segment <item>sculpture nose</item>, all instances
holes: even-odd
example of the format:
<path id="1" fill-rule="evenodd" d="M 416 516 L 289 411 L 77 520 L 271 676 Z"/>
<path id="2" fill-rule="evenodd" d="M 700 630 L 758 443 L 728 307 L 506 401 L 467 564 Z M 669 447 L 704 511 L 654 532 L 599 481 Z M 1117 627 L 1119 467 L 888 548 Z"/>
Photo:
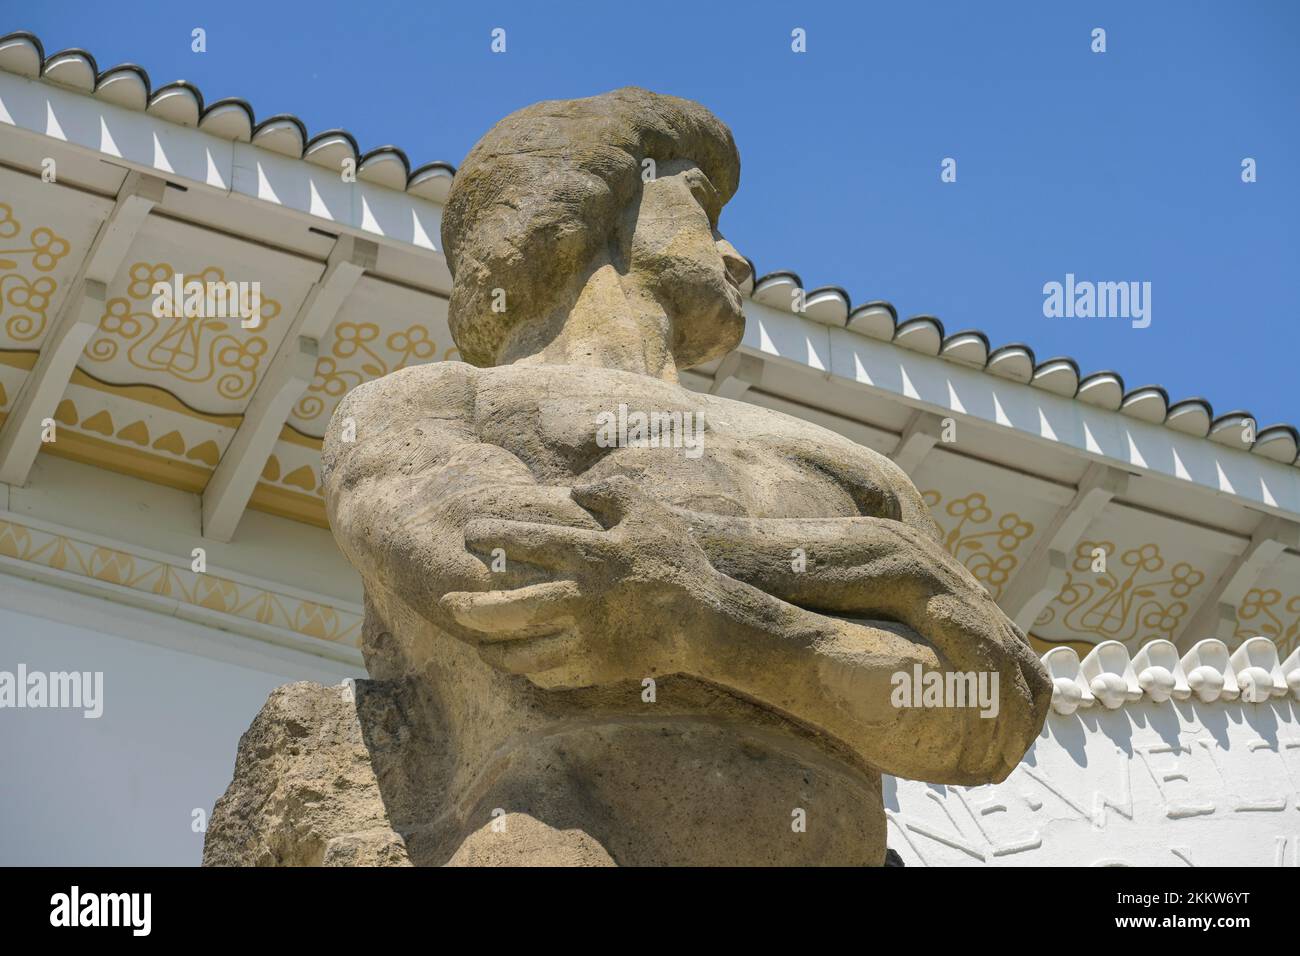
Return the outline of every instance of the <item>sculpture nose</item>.
<path id="1" fill-rule="evenodd" d="M 721 254 L 728 277 L 737 288 L 743 289 L 745 284 L 752 276 L 752 269 L 746 259 L 725 239 L 719 238 L 715 242 Z"/>

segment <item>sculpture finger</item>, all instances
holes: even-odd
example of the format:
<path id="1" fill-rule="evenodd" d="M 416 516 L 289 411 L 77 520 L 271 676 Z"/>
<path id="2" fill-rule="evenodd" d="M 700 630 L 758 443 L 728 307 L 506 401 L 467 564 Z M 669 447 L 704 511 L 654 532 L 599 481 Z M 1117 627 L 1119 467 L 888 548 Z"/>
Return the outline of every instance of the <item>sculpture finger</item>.
<path id="1" fill-rule="evenodd" d="M 553 570 L 575 570 L 585 566 L 590 562 L 582 556 L 595 552 L 599 554 L 606 542 L 602 532 L 549 524 L 501 519 L 481 519 L 467 523 L 465 530 L 465 542 L 468 549 L 489 561 L 495 558 L 496 549 L 502 549 L 507 560 L 522 561 Z"/>
<path id="2" fill-rule="evenodd" d="M 607 529 L 619 523 L 631 512 L 649 499 L 628 476 L 616 475 L 598 481 L 573 487 L 571 497 L 575 502 L 598 518 Z"/>
<path id="3" fill-rule="evenodd" d="M 539 584 L 512 590 L 481 592 L 452 592 L 443 596 L 439 604 L 457 624 L 477 633 L 483 641 L 507 641 L 523 639 L 571 623 L 581 594 L 575 581 L 568 580 Z"/>
<path id="4" fill-rule="evenodd" d="M 509 673 L 523 675 L 534 675 L 561 667 L 571 661 L 581 650 L 580 636 L 574 631 L 562 630 L 554 633 L 524 639 L 481 645 L 478 649 L 481 658 L 492 666 Z"/>

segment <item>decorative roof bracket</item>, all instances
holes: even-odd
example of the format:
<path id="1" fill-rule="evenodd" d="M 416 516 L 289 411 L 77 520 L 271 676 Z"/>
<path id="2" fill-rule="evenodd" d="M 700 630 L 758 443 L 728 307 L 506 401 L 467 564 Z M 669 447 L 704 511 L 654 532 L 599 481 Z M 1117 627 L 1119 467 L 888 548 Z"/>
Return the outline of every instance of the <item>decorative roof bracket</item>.
<path id="1" fill-rule="evenodd" d="M 1213 638 L 1230 642 L 1234 640 L 1238 625 L 1236 608 L 1241 604 L 1247 592 L 1282 553 L 1287 548 L 1300 549 L 1300 525 L 1271 516 L 1265 516 L 1258 524 L 1245 550 L 1233 559 L 1202 601 L 1194 614 L 1188 615 L 1174 640 L 1180 651 L 1185 651 L 1198 641 Z"/>
<path id="2" fill-rule="evenodd" d="M 202 511 L 202 534 L 218 541 L 231 541 L 264 467 L 293 408 L 314 377 L 320 340 L 327 334 L 343 304 L 365 271 L 375 269 L 379 250 L 375 242 L 346 235 L 337 239 L 323 272 L 306 297 L 268 369 L 252 397 L 240 425 L 203 492 Z"/>
<path id="3" fill-rule="evenodd" d="M 1071 502 L 1057 514 L 1016 575 L 1008 584 L 1000 603 L 1006 613 L 1026 632 L 1045 606 L 1064 584 L 1074 548 L 1092 522 L 1112 499 L 1125 493 L 1129 477 L 1125 471 L 1094 462 L 1086 471 Z"/>

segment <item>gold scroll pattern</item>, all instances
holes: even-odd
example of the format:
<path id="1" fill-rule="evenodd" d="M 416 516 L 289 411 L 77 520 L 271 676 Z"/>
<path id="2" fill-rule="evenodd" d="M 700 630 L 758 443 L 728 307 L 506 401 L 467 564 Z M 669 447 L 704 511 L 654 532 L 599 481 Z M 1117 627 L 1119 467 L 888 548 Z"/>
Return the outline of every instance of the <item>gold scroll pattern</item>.
<path id="1" fill-rule="evenodd" d="M 311 422 L 321 418 L 327 410 L 332 410 L 342 396 L 361 383 L 414 364 L 421 364 L 435 359 L 439 346 L 429 335 L 427 327 L 417 323 L 388 335 L 380 343 L 381 329 L 377 323 L 342 321 L 337 324 L 329 354 L 318 358 L 313 381 L 294 409 L 293 414 L 300 422 Z M 458 351 L 454 347 L 443 350 L 442 361 L 452 359 Z"/>
<path id="2" fill-rule="evenodd" d="M 1237 609 L 1237 627 L 1233 637 L 1243 640 L 1250 637 L 1261 636 L 1267 637 L 1277 645 L 1280 658 L 1285 659 L 1300 645 L 1300 594 L 1286 595 L 1274 588 L 1256 588 L 1248 591 Z"/>
<path id="3" fill-rule="evenodd" d="M 1115 640 L 1134 648 L 1155 638 L 1173 639 L 1193 603 L 1189 598 L 1205 581 L 1205 574 L 1186 561 L 1168 562 L 1157 543 L 1146 543 L 1120 551 L 1113 542 L 1084 540 L 1077 545 L 1074 560 L 1061 591 L 1035 620 L 1035 628 L 1056 624 L 1075 634 L 1085 635 L 1098 641 Z M 1095 548 L 1105 553 L 1105 571 L 1093 571 Z"/>
<path id="4" fill-rule="evenodd" d="M 50 275 L 70 250 L 70 243 L 47 226 L 36 226 L 24 240 L 22 223 L 15 217 L 12 207 L 6 203 L 0 203 L 0 318 L 6 335 L 16 343 L 32 343 L 40 338 L 48 325 L 49 309 L 57 288 L 57 281 Z"/>
<path id="5" fill-rule="evenodd" d="M 998 599 L 1020 562 L 1019 549 L 1033 534 L 1035 526 L 1013 511 L 995 516 L 983 493 L 975 492 L 948 501 L 945 506 L 940 491 L 931 490 L 921 493 L 944 534 L 943 545 L 955 557 Z"/>
<path id="6" fill-rule="evenodd" d="M 110 299 L 99 324 L 99 333 L 89 344 L 84 355 L 88 361 L 105 364 L 123 355 L 126 362 L 139 371 L 163 373 L 185 383 L 215 382 L 217 393 L 226 400 L 249 397 L 256 385 L 261 367 L 269 361 L 270 346 L 266 337 L 241 328 L 239 319 L 181 315 L 158 318 L 152 314 L 153 284 L 172 281 L 176 271 L 170 264 L 137 262 L 130 267 L 126 296 Z M 261 296 L 261 329 L 265 329 L 282 311 L 279 301 Z M 225 282 L 224 270 L 210 265 L 187 280 L 216 283 Z"/>

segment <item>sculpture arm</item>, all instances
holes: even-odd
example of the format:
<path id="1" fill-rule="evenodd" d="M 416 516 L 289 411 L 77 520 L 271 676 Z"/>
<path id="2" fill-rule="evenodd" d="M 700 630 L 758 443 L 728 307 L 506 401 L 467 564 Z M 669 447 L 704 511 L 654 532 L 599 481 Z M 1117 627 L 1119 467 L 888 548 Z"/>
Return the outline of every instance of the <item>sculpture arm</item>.
<path id="1" fill-rule="evenodd" d="M 341 549 L 366 581 L 383 583 L 436 626 L 455 629 L 437 602 L 448 591 L 477 591 L 529 583 L 511 568 L 509 574 L 497 575 L 464 548 L 464 526 L 476 519 L 505 517 L 578 527 L 599 528 L 592 517 L 571 500 L 567 489 L 541 485 L 528 467 L 508 450 L 480 441 L 474 426 L 476 369 L 458 362 L 412 367 L 356 387 L 338 403 L 322 448 L 322 477 L 330 526 Z"/>
<path id="2" fill-rule="evenodd" d="M 1045 674 L 1019 635 L 974 580 L 922 532 L 888 519 L 862 519 L 848 566 L 882 593 L 867 614 L 862 596 L 839 603 L 856 616 L 887 618 L 900 624 L 849 620 L 827 609 L 812 610 L 775 597 L 763 587 L 781 587 L 784 572 L 768 570 L 764 556 L 786 555 L 787 538 L 760 521 L 689 516 L 649 498 L 624 477 L 574 489 L 573 498 L 601 521 L 601 532 L 512 520 L 474 521 L 465 533 L 468 548 L 485 557 L 493 548 L 548 569 L 552 580 L 529 588 L 445 595 L 442 606 L 461 626 L 477 634 L 481 654 L 491 663 L 549 689 L 605 684 L 668 673 L 686 673 L 719 684 L 832 735 L 873 765 L 904 775 L 951 783 L 974 783 L 1005 778 L 1039 730 L 1048 700 Z M 895 674 L 911 679 L 916 664 L 924 671 L 960 671 L 998 675 L 997 715 L 981 717 L 978 707 L 896 707 L 893 692 Z M 829 542 L 834 536 L 835 519 L 814 523 Z M 805 522 L 791 521 L 788 531 L 800 529 Z M 732 575 L 751 577 L 758 588 Z"/>
<path id="3" fill-rule="evenodd" d="M 821 684 L 806 696 L 820 709 L 813 721 L 824 725 L 848 713 L 850 725 L 838 732 L 847 739 L 863 739 L 859 752 L 899 773 L 942 782 L 1000 779 L 1013 768 L 1040 730 L 1051 697 L 1046 672 L 1025 639 L 978 582 L 925 532 L 890 519 L 749 519 L 683 514 L 714 568 L 738 585 L 723 585 L 740 630 L 727 633 L 728 641 L 764 646 L 775 632 L 794 637 L 793 645 L 807 647 L 807 667 Z M 979 708 L 895 709 L 890 702 L 892 677 L 920 663 L 923 669 L 997 675 L 999 714 L 981 717 Z M 719 646 L 700 674 L 736 687 L 752 686 L 757 696 L 781 692 L 780 685 L 762 686 L 773 671 L 765 667 L 730 675 L 721 671 L 736 667 L 734 654 Z M 799 609 L 783 613 L 778 620 L 737 612 L 764 602 L 739 589 L 746 588 Z M 878 705 L 878 715 L 865 710 L 868 701 Z M 880 621 L 898 622 L 903 628 L 891 628 Z"/>

